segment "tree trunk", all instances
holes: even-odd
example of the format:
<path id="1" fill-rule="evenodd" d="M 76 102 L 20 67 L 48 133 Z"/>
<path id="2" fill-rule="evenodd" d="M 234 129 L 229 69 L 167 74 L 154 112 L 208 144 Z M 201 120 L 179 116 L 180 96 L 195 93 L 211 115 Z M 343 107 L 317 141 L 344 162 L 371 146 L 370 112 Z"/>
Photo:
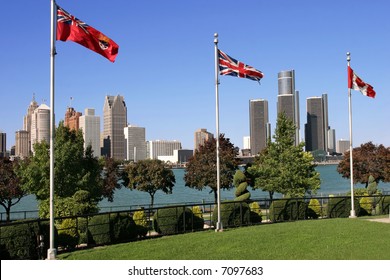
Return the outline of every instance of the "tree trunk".
<path id="1" fill-rule="evenodd" d="M 149 193 L 151 197 L 151 208 L 153 208 L 154 204 L 154 197 L 155 193 Z"/>

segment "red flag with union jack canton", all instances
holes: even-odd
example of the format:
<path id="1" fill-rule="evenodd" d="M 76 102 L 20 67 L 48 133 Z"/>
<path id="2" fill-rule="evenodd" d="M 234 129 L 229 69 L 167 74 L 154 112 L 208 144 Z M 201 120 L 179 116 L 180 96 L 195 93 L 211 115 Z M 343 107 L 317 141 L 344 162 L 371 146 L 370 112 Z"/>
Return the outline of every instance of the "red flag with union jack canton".
<path id="1" fill-rule="evenodd" d="M 256 69 L 251 66 L 245 64 L 231 57 L 220 50 L 218 50 L 218 55 L 220 75 L 229 75 L 238 77 L 243 78 L 247 78 L 252 80 L 259 81 L 264 75 L 261 71 Z"/>
<path id="2" fill-rule="evenodd" d="M 99 31 L 83 22 L 70 14 L 63 9 L 57 5 L 57 35 L 56 33 L 57 40 L 65 41 L 69 40 L 77 43 L 107 58 L 113 63 L 118 53 L 119 46 L 112 40 Z"/>

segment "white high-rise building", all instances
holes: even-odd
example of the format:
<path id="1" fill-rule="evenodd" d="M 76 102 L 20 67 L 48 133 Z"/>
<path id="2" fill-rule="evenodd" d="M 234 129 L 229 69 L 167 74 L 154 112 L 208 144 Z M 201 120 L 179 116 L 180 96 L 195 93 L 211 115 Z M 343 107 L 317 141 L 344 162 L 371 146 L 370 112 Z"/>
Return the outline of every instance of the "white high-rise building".
<path id="1" fill-rule="evenodd" d="M 95 109 L 90 108 L 86 108 L 84 115 L 79 117 L 79 128 L 83 130 L 84 146 L 84 150 L 89 145 L 91 145 L 93 152 L 94 157 L 101 157 L 100 140 L 100 116 L 95 116 Z"/>
<path id="2" fill-rule="evenodd" d="M 33 145 L 36 143 L 40 143 L 45 140 L 48 144 L 50 140 L 50 108 L 45 104 L 43 104 L 36 108 L 31 116 L 31 139 L 32 149 L 33 153 L 34 151 Z"/>
<path id="3" fill-rule="evenodd" d="M 125 127 L 124 130 L 125 139 L 126 147 L 126 160 L 133 161 L 143 160 L 146 159 L 147 151 L 146 139 L 145 134 L 145 128 L 136 126 L 128 125 L 130 126 Z"/>
<path id="4" fill-rule="evenodd" d="M 181 150 L 182 146 L 180 141 L 172 140 L 174 141 L 164 140 L 156 140 L 152 141 L 148 141 L 147 144 L 147 158 L 153 159 L 157 159 L 160 156 L 173 156 L 174 152 L 174 150 Z"/>

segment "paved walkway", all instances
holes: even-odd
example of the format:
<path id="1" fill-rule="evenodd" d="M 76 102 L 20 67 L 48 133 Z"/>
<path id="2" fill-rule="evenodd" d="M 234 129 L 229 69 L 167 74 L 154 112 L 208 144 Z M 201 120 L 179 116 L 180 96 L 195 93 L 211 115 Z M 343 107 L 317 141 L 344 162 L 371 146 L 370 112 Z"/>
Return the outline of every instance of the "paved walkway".
<path id="1" fill-rule="evenodd" d="M 370 219 L 367 220 L 371 221 L 386 223 L 390 223 L 390 217 L 388 218 L 384 218 Z"/>

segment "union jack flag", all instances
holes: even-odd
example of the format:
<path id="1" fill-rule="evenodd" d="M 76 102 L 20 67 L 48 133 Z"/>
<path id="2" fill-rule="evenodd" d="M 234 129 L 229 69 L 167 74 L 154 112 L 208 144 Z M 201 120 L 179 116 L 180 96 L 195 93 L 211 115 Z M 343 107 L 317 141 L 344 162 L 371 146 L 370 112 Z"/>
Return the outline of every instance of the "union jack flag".
<path id="1" fill-rule="evenodd" d="M 220 50 L 218 49 L 219 66 L 220 74 L 221 75 L 229 75 L 238 77 L 243 78 L 247 78 L 252 80 L 259 81 L 264 76 L 262 72 L 261 71 L 256 69 L 251 66 L 245 64 L 231 57 Z"/>
<path id="2" fill-rule="evenodd" d="M 72 15 L 67 12 L 62 8 L 57 5 L 58 10 L 57 11 L 57 22 L 60 23 L 71 25 L 74 25 L 80 27 L 84 32 L 89 33 L 87 29 L 88 25 L 84 22 L 78 19 Z"/>

